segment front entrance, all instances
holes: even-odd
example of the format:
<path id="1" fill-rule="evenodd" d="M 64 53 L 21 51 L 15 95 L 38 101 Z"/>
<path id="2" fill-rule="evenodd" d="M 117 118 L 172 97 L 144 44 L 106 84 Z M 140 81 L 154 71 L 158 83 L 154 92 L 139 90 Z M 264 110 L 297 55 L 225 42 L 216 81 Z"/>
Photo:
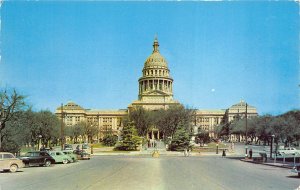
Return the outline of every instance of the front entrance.
<path id="1" fill-rule="evenodd" d="M 160 133 L 160 131 L 156 129 L 152 129 L 151 131 L 147 133 L 147 139 L 156 140 L 158 140 L 163 139 L 163 135 L 164 134 Z"/>

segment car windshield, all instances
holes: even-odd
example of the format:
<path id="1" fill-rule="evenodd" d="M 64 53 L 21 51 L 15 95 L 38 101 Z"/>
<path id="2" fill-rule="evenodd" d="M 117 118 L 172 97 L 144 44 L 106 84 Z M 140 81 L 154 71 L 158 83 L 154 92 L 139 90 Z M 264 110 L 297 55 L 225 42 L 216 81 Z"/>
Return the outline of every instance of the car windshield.
<path id="1" fill-rule="evenodd" d="M 24 155 L 28 157 L 32 155 L 32 153 L 30 152 L 28 152 Z"/>

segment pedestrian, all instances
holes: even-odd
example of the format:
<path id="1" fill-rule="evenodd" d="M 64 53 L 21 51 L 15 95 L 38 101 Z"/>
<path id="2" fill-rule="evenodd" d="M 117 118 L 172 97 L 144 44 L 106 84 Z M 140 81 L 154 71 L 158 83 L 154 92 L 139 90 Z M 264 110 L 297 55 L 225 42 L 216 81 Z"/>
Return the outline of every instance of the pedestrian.
<path id="1" fill-rule="evenodd" d="M 187 149 L 184 149 L 184 156 L 187 157 L 188 155 Z"/>
<path id="2" fill-rule="evenodd" d="M 222 156 L 222 157 L 226 157 L 226 152 L 225 151 L 227 150 L 223 149 Z"/>
<path id="3" fill-rule="evenodd" d="M 251 148 L 249 151 L 249 158 L 252 159 L 252 154 L 253 152 Z"/>

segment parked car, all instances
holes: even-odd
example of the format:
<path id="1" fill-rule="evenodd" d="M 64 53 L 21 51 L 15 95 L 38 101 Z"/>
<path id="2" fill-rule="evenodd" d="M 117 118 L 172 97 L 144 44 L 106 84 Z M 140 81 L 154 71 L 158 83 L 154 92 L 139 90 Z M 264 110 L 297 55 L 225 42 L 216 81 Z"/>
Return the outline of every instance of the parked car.
<path id="1" fill-rule="evenodd" d="M 291 172 L 299 174 L 298 175 L 299 178 L 300 176 L 300 165 L 295 165 L 291 171 Z"/>
<path id="2" fill-rule="evenodd" d="M 0 171 L 9 171 L 13 173 L 18 171 L 19 168 L 23 168 L 25 166 L 23 162 L 19 159 L 15 157 L 12 153 L 6 152 L 0 152 Z"/>
<path id="3" fill-rule="evenodd" d="M 64 146 L 64 150 L 73 150 L 73 146 L 70 144 L 65 144 Z"/>
<path id="4" fill-rule="evenodd" d="M 28 152 L 24 155 L 26 156 L 20 157 L 20 158 L 26 166 L 44 166 L 48 167 L 52 165 L 50 164 L 55 164 L 55 161 L 47 152 L 43 151 L 31 151 L 33 152 Z"/>
<path id="5" fill-rule="evenodd" d="M 51 157 L 54 158 L 56 164 L 57 163 L 61 163 L 66 164 L 74 161 L 72 159 L 70 156 L 66 155 L 61 151 L 50 151 L 48 152 Z"/>
<path id="6" fill-rule="evenodd" d="M 69 156 L 72 160 L 72 162 L 76 162 L 78 159 L 77 160 L 77 155 L 72 152 L 74 151 L 70 150 L 65 150 L 63 151 L 62 151 L 65 155 Z"/>
<path id="7" fill-rule="evenodd" d="M 80 160 L 89 160 L 91 157 L 89 153 L 88 153 L 84 150 L 75 150 L 72 152 L 77 155 L 77 159 Z"/>
<path id="8" fill-rule="evenodd" d="M 280 155 L 285 154 L 300 154 L 300 150 L 297 149 L 293 147 L 287 147 L 283 149 L 279 149 L 278 152 Z"/>
<path id="9" fill-rule="evenodd" d="M 86 153 L 90 153 L 91 152 L 91 148 L 89 144 L 87 143 L 83 143 L 82 146 L 82 151 L 83 149 Z"/>

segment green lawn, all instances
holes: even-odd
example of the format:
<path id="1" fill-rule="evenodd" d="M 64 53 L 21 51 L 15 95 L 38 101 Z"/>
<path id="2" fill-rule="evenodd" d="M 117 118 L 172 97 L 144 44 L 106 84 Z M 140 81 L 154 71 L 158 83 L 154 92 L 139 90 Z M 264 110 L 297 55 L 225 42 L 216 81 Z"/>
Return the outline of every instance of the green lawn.
<path id="1" fill-rule="evenodd" d="M 217 148 L 217 143 L 213 142 L 209 143 L 208 142 L 207 146 L 201 147 L 193 147 L 193 152 L 215 152 Z M 228 145 L 227 144 L 219 143 L 218 145 L 218 149 L 220 150 L 226 148 L 228 148 Z"/>
<path id="2" fill-rule="evenodd" d="M 95 143 L 94 145 L 93 143 L 93 148 L 98 148 L 109 147 L 104 145 L 105 144 L 99 143 Z"/>

